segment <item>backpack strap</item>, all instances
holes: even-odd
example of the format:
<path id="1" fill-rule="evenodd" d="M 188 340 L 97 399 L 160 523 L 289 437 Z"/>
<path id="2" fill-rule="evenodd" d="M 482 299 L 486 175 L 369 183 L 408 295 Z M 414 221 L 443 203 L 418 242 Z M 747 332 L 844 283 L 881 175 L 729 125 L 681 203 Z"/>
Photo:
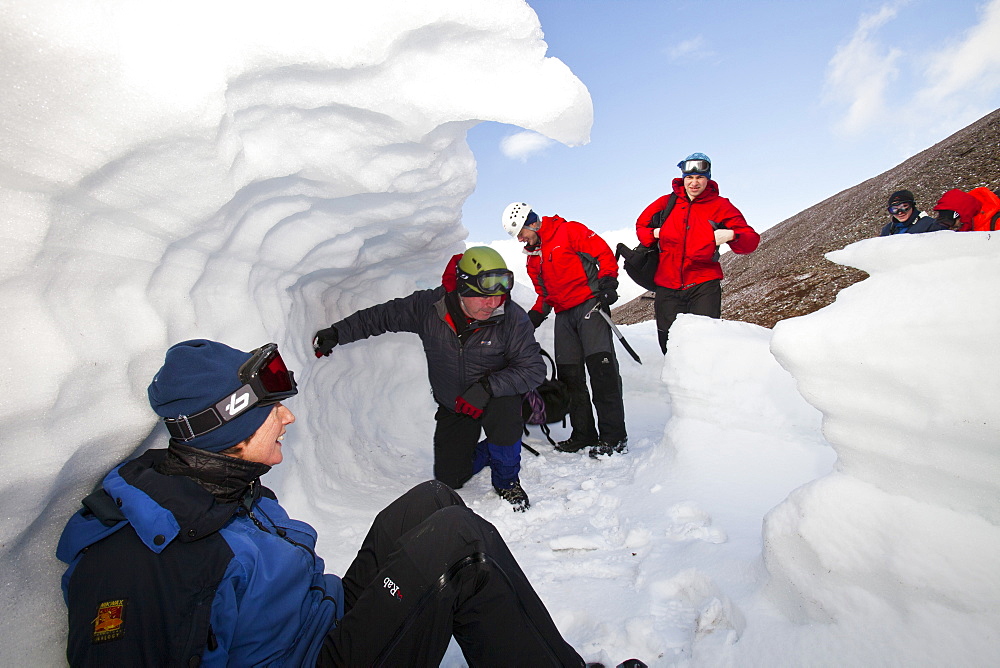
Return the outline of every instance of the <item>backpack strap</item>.
<path id="1" fill-rule="evenodd" d="M 556 366 L 554 361 L 550 354 L 544 349 L 540 347 L 540 352 L 543 357 L 547 359 L 551 367 L 551 374 L 546 378 L 549 380 L 556 380 Z"/>
<path id="2" fill-rule="evenodd" d="M 657 212 L 656 212 L 648 225 L 651 228 L 660 228 L 675 206 L 678 196 L 676 192 L 672 192 L 664 208 Z"/>

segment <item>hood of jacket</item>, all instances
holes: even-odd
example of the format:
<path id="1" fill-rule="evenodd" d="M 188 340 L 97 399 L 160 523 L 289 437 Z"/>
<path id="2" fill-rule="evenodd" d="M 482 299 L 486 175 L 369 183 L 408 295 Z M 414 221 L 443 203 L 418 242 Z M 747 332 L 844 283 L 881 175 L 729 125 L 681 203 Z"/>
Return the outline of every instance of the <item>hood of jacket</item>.
<path id="1" fill-rule="evenodd" d="M 979 201 L 973 196 L 959 189 L 951 189 L 943 194 L 934 207 L 935 211 L 943 210 L 954 211 L 959 215 L 962 224 L 971 223 L 980 210 L 981 206 Z"/>

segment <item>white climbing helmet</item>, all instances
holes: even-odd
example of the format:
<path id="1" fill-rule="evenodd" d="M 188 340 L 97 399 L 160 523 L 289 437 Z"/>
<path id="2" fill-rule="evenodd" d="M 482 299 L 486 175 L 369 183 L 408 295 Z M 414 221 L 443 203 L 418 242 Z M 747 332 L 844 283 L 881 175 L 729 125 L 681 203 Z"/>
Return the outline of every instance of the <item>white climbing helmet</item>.
<path id="1" fill-rule="evenodd" d="M 528 217 L 532 212 L 530 205 L 523 202 L 516 202 L 508 205 L 503 212 L 501 221 L 503 229 L 512 237 L 516 239 L 521 229 L 526 223 Z"/>

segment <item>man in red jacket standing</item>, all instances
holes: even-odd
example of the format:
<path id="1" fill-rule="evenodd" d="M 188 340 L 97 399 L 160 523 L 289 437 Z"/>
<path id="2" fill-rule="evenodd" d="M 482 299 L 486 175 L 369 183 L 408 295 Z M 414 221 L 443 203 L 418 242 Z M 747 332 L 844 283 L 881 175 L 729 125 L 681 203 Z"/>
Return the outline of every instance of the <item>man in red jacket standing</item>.
<path id="1" fill-rule="evenodd" d="M 661 350 L 666 353 L 668 330 L 680 312 L 717 318 L 721 317 L 721 282 L 723 274 L 719 260 L 719 246 L 727 242 L 731 250 L 739 255 L 753 252 L 759 244 L 759 235 L 748 225 L 740 211 L 727 199 L 719 195 L 718 185 L 711 177 L 711 161 L 706 154 L 694 153 L 678 163 L 683 176 L 672 181 L 673 194 L 662 196 L 646 207 L 637 220 L 636 230 L 639 241 L 646 246 L 658 244 L 659 258 L 654 280 L 656 286 L 654 307 Z"/>
<path id="2" fill-rule="evenodd" d="M 504 211 L 501 222 L 506 232 L 525 244 L 528 273 L 539 297 L 527 315 L 537 329 L 551 309 L 555 310 L 555 357 L 558 377 L 567 384 L 572 399 L 569 414 L 572 427 L 570 438 L 557 444 L 556 449 L 565 452 L 576 452 L 588 446 L 590 457 L 628 452 L 621 379 L 610 326 L 597 309 L 610 313 L 610 305 L 617 301 L 618 266 L 613 253 L 605 241 L 581 223 L 554 216 L 539 217 L 526 203 L 512 203 Z M 585 373 L 589 372 L 594 408 L 597 414 L 596 425 Z"/>

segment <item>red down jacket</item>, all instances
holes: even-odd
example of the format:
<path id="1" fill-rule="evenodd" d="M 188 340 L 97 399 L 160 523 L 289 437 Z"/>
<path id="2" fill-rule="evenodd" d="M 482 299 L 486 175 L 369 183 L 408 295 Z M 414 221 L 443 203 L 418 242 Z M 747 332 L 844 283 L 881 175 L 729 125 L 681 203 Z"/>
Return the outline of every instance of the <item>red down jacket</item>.
<path id="1" fill-rule="evenodd" d="M 618 265 L 613 252 L 602 238 L 579 222 L 566 220 L 558 216 L 546 216 L 541 218 L 542 223 L 538 233 L 540 240 L 539 248 L 527 257 L 527 271 L 539 296 L 531 310 L 547 313 L 546 305 L 550 306 L 558 313 L 574 307 L 596 296 L 598 279 L 608 276 L 618 277 Z"/>
<path id="2" fill-rule="evenodd" d="M 739 210 L 726 198 L 720 196 L 717 182 L 710 180 L 706 189 L 693 201 L 689 201 L 683 186 L 683 179 L 675 178 L 672 184 L 674 192 L 678 195 L 674 208 L 660 229 L 659 243 L 660 255 L 654 280 L 657 285 L 673 289 L 686 289 L 709 280 L 722 279 L 723 273 L 719 263 L 713 225 L 733 231 L 735 236 L 728 246 L 737 254 L 747 254 L 755 251 L 761 238 L 747 223 Z M 657 241 L 649 224 L 656 213 L 663 209 L 669 197 L 665 195 L 647 206 L 636 221 L 636 235 L 642 245 L 651 246 Z"/>

